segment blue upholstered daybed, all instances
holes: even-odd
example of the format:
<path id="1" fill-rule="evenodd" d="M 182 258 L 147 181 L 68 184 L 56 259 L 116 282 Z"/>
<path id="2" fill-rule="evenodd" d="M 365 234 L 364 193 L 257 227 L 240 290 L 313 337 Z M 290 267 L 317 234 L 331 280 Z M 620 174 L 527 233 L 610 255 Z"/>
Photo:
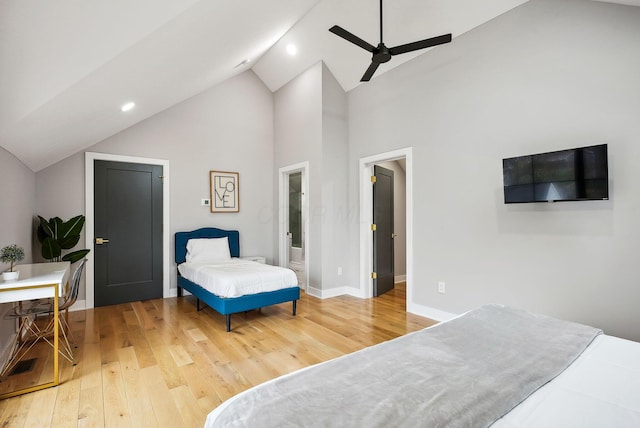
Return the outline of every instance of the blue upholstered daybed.
<path id="1" fill-rule="evenodd" d="M 296 304 L 300 296 L 300 290 L 297 284 L 276 290 L 244 295 L 237 297 L 220 297 L 197 284 L 185 278 L 178 272 L 177 280 L 178 296 L 182 296 L 182 289 L 186 290 L 197 298 L 198 311 L 200 307 L 200 300 L 226 317 L 226 332 L 231 331 L 231 314 L 243 312 L 285 302 L 292 302 L 292 314 L 296 316 Z M 239 232 L 235 230 L 224 230 L 216 228 L 203 228 L 186 232 L 176 232 L 175 237 L 175 261 L 178 266 L 187 260 L 187 246 L 190 239 L 198 239 L 227 238 L 231 257 L 237 259 L 240 255 Z"/>

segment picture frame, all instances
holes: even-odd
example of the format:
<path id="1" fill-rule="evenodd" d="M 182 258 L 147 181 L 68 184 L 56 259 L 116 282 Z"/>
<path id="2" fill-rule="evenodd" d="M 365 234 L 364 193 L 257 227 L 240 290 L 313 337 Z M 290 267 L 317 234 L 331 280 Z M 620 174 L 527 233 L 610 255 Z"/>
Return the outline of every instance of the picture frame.
<path id="1" fill-rule="evenodd" d="M 210 171 L 210 211 L 213 213 L 235 213 L 239 212 L 239 172 Z"/>

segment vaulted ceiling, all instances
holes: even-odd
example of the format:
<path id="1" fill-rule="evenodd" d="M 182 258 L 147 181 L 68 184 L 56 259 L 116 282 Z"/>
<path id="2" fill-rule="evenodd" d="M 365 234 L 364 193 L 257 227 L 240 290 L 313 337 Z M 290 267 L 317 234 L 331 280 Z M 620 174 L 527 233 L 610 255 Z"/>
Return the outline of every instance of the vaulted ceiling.
<path id="1" fill-rule="evenodd" d="M 370 63 L 371 54 L 328 32 L 330 26 L 337 24 L 375 46 L 379 41 L 379 2 L 375 0 L 244 0 L 230 1 L 198 0 L 89 0 L 80 2 L 72 0 L 0 0 L 0 144 L 34 171 L 40 170 L 239 73 L 252 69 L 273 92 L 322 59 L 346 91 L 353 89 Z M 458 36 L 527 1 L 523 0 L 387 0 L 384 4 L 384 37 L 387 47 L 448 33 Z M 375 77 L 419 55 L 428 55 L 428 49 L 395 57 L 377 70 Z M 119 109 L 126 101 L 135 101 L 136 107 L 125 113 Z M 640 6 L 640 0 L 620 0 L 611 2 Z M 286 51 L 290 43 L 298 49 L 294 56 Z"/>

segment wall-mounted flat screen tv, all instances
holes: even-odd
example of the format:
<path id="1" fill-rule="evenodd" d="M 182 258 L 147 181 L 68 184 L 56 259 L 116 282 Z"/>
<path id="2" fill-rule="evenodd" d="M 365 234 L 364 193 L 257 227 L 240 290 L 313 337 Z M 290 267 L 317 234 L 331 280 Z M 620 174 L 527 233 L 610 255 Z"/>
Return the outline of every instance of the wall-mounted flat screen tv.
<path id="1" fill-rule="evenodd" d="M 506 204 L 513 203 L 544 202 L 590 200 L 605 200 L 609 199 L 608 184 L 608 165 L 607 144 L 578 148 L 503 159 L 504 200 Z"/>

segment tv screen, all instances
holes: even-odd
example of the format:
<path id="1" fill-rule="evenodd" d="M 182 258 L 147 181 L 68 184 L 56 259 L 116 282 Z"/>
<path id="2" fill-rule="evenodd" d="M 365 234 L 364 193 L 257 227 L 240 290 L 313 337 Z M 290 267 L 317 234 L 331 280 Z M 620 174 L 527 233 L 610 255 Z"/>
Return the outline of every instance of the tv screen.
<path id="1" fill-rule="evenodd" d="M 609 199 L 608 188 L 608 169 L 607 144 L 565 150 L 503 159 L 504 200 L 506 204 L 513 203 L 542 202 L 589 200 L 605 200 Z"/>

